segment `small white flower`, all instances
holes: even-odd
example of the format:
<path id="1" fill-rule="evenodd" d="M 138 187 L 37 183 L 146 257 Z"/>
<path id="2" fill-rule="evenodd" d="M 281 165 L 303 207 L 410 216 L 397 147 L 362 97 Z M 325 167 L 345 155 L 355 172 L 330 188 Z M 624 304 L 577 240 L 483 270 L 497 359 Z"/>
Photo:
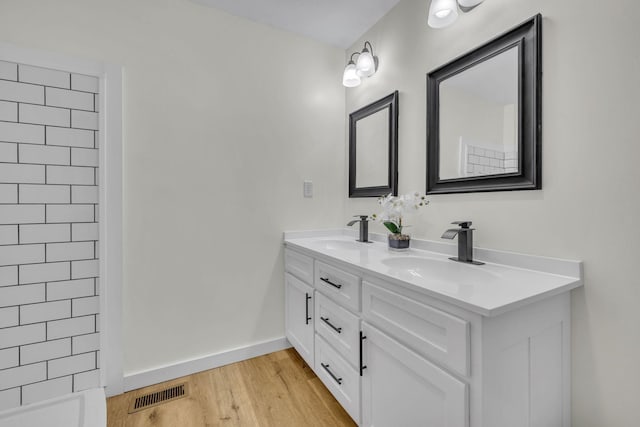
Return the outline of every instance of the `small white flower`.
<path id="1" fill-rule="evenodd" d="M 391 194 L 379 198 L 378 202 L 381 206 L 383 211 L 379 214 L 374 214 L 370 217 L 375 220 L 378 220 L 383 223 L 394 223 L 400 231 L 400 234 L 403 227 L 402 221 L 404 216 L 409 210 L 414 211 L 419 209 L 420 207 L 425 206 L 430 202 L 426 200 L 426 196 L 422 195 L 418 192 L 414 192 L 398 196 L 394 196 Z"/>

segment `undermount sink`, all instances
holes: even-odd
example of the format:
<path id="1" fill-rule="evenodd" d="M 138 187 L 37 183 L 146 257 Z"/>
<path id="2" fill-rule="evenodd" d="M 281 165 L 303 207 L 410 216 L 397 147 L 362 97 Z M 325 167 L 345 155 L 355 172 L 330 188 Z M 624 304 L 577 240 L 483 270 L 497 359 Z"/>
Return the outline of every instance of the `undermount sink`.
<path id="1" fill-rule="evenodd" d="M 428 269 L 435 268 L 440 264 L 447 263 L 447 260 L 428 258 L 419 257 L 411 256 L 402 256 L 398 257 L 387 258 L 380 261 L 390 268 L 401 269 Z"/>
<path id="2" fill-rule="evenodd" d="M 351 240 L 327 239 L 329 240 L 318 240 L 317 243 L 321 248 L 331 250 L 345 250 L 352 251 L 366 249 L 369 243 L 357 242 L 359 241 Z"/>
<path id="3" fill-rule="evenodd" d="M 480 266 L 465 264 L 446 259 L 427 258 L 408 256 L 382 258 L 381 263 L 390 268 L 389 273 L 401 276 L 440 280 L 448 280 L 460 283 L 465 283 L 480 280 L 485 280 L 490 276 L 495 276 L 495 273 L 488 271 Z"/>

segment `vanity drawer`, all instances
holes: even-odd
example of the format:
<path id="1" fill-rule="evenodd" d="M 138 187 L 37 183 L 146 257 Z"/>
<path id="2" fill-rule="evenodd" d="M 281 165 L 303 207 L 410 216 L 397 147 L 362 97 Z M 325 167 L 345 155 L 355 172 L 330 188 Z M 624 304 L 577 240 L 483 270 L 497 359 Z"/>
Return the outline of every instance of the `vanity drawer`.
<path id="1" fill-rule="evenodd" d="M 455 371 L 466 376 L 470 375 L 470 329 L 469 322 L 425 303 L 419 302 L 364 281 L 363 286 L 363 318 L 391 335 L 409 347 L 432 360 L 449 367 Z"/>
<path id="2" fill-rule="evenodd" d="M 285 248 L 285 270 L 308 284 L 313 285 L 313 258 L 293 251 Z"/>
<path id="3" fill-rule="evenodd" d="M 355 367 L 359 364 L 359 318 L 328 298 L 316 291 L 315 308 L 315 324 L 316 332 L 320 335 L 351 364 Z"/>
<path id="4" fill-rule="evenodd" d="M 355 311 L 360 311 L 360 285 L 361 281 L 360 277 L 344 271 L 340 269 L 318 261 L 316 261 L 315 268 L 315 279 L 314 281 L 315 287 L 342 305 Z"/>
<path id="5" fill-rule="evenodd" d="M 360 416 L 360 378 L 358 372 L 351 367 L 321 336 L 316 333 L 315 344 L 315 372 L 336 399 L 353 419 L 358 425 Z"/>

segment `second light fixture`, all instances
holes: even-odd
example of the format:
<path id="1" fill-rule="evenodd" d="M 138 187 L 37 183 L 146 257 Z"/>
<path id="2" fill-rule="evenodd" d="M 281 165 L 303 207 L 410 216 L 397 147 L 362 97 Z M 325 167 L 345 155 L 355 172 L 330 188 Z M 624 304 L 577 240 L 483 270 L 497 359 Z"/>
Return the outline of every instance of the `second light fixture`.
<path id="1" fill-rule="evenodd" d="M 428 25 L 433 28 L 444 28 L 454 23 L 458 17 L 458 5 L 461 11 L 468 12 L 484 1 L 485 0 L 432 0 L 429 8 Z"/>
<path id="2" fill-rule="evenodd" d="M 343 74 L 343 85 L 346 87 L 355 87 L 360 85 L 363 77 L 370 77 L 377 71 L 378 65 L 378 58 L 373 53 L 373 49 L 369 41 L 366 41 L 363 50 L 360 52 L 355 52 L 352 54 Z M 354 55 L 358 55 L 356 61 L 354 61 Z"/>

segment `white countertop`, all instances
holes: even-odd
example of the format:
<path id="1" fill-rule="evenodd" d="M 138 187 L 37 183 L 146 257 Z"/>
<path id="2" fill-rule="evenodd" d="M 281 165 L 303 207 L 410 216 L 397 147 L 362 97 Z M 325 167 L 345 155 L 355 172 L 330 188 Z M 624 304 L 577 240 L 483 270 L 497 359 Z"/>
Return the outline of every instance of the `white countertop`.
<path id="1" fill-rule="evenodd" d="M 324 230 L 308 232 L 285 232 L 284 242 L 286 246 L 321 260 L 336 262 L 366 275 L 370 275 L 429 295 L 484 316 L 495 316 L 518 307 L 582 286 L 582 263 L 578 261 L 564 260 L 482 249 L 474 250 L 474 259 L 487 262 L 483 265 L 471 265 L 449 260 L 458 246 L 412 239 L 411 249 L 403 252 L 390 251 L 385 240 L 386 236 L 371 234 L 370 239 L 379 241 L 372 243 L 361 243 L 355 241 L 353 232 L 345 230 Z"/>

